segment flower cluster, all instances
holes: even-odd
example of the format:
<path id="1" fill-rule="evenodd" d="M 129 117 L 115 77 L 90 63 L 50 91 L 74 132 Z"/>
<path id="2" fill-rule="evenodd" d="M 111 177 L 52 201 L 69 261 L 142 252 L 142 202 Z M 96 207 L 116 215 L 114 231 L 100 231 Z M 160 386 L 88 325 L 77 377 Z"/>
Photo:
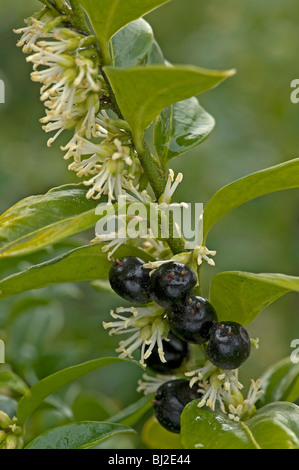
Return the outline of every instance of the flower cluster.
<path id="1" fill-rule="evenodd" d="M 192 377 L 190 381 L 190 387 L 197 383 L 199 388 L 198 391 L 202 393 L 202 397 L 198 404 L 199 408 L 206 406 L 215 411 L 216 405 L 218 404 L 222 412 L 234 421 L 238 421 L 246 419 L 254 413 L 256 402 L 264 392 L 260 390 L 261 382 L 260 380 L 255 381 L 251 379 L 251 385 L 245 400 L 241 392 L 243 386 L 238 379 L 238 370 L 223 370 L 216 367 L 208 361 L 202 368 L 184 373 L 188 377 Z"/>
<path id="2" fill-rule="evenodd" d="M 17 423 L 17 418 L 15 417 L 11 419 L 5 412 L 0 410 L 0 449 L 19 449 L 23 448 L 23 431 L 21 427 Z"/>
<path id="3" fill-rule="evenodd" d="M 169 331 L 169 327 L 167 322 L 164 317 L 164 310 L 157 306 L 150 306 L 137 309 L 133 307 L 127 308 L 121 307 L 116 309 L 116 311 L 111 310 L 110 314 L 115 321 L 113 322 L 103 322 L 104 329 L 110 328 L 110 335 L 130 334 L 129 339 L 119 342 L 119 348 L 115 351 L 121 354 L 118 356 L 122 358 L 126 357 L 133 358 L 132 353 L 141 347 L 141 355 L 140 362 L 144 367 L 146 359 L 150 356 L 152 351 L 156 344 L 158 345 L 158 351 L 161 362 L 165 362 L 162 340 L 167 340 L 167 336 Z M 129 313 L 128 317 L 123 315 Z"/>
<path id="4" fill-rule="evenodd" d="M 141 168 L 132 144 L 130 132 L 121 125 L 119 121 L 114 121 L 101 106 L 102 97 L 109 98 L 109 93 L 104 79 L 100 72 L 100 60 L 95 37 L 64 26 L 64 18 L 46 7 L 42 12 L 26 20 L 27 27 L 14 31 L 23 35 L 17 45 L 23 46 L 23 52 L 32 54 L 27 57 L 27 61 L 33 64 L 32 80 L 41 83 L 41 99 L 46 109 L 46 116 L 41 119 L 45 132 L 54 132 L 54 136 L 48 140 L 48 147 L 65 131 L 73 132 L 71 140 L 61 148 L 65 153 L 64 159 L 74 158 L 68 168 L 76 172 L 78 177 L 88 178 L 83 183 L 91 187 L 87 193 L 87 198 L 99 199 L 103 195 L 107 195 L 111 202 L 127 189 L 132 178 L 137 185 Z"/>

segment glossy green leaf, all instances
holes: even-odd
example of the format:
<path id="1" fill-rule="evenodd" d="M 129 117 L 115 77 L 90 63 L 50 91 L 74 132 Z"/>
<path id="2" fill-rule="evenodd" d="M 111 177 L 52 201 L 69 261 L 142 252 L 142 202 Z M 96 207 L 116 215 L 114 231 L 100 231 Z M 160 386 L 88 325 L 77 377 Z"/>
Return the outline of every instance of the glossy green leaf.
<path id="1" fill-rule="evenodd" d="M 190 66 L 183 66 L 149 65 L 145 67 L 118 68 L 108 67 L 104 68 L 116 97 L 119 106 L 125 118 L 131 127 L 137 149 L 142 151 L 143 145 L 143 135 L 145 130 L 161 112 L 165 108 L 174 103 L 192 97 L 213 88 L 225 79 L 232 75 L 235 71 L 219 71 L 203 69 L 198 67 Z"/>
<path id="2" fill-rule="evenodd" d="M 260 407 L 266 404 L 277 401 L 286 401 L 295 402 L 299 397 L 299 363 L 292 363 L 290 356 L 277 362 L 268 368 L 261 377 L 261 387 L 264 392 L 257 404 Z"/>
<path id="3" fill-rule="evenodd" d="M 115 415 L 109 418 L 109 422 L 115 422 L 123 424 L 129 426 L 131 426 L 138 422 L 141 418 L 152 406 L 152 401 L 153 397 L 151 396 L 145 396 L 140 399 L 131 405 L 130 405 Z"/>
<path id="4" fill-rule="evenodd" d="M 114 66 L 123 67 L 129 67 L 139 65 L 145 58 L 152 47 L 153 39 L 153 32 L 151 26 L 144 20 L 141 18 L 130 23 L 115 34 L 112 40 L 112 62 Z"/>
<path id="5" fill-rule="evenodd" d="M 99 218 L 95 213 L 95 209 L 98 204 L 95 200 L 86 200 L 86 188 L 81 185 L 71 184 L 52 189 L 47 193 L 43 195 L 33 196 L 23 199 L 0 216 L 0 258 L 15 256 L 20 256 L 25 254 L 32 253 L 66 238 L 88 229 L 95 225 Z"/>
<path id="6" fill-rule="evenodd" d="M 104 61 L 107 64 L 110 60 L 108 48 L 109 41 L 115 33 L 129 23 L 145 15 L 145 14 L 162 5 L 169 2 L 169 0 L 124 0 L 78 0 L 88 14 L 98 39 Z"/>
<path id="7" fill-rule="evenodd" d="M 0 389 L 2 388 L 6 388 L 10 389 L 10 390 L 21 394 L 25 394 L 27 392 L 28 388 L 28 387 L 22 379 L 12 371 L 0 371 Z"/>
<path id="8" fill-rule="evenodd" d="M 186 100 L 178 102 L 164 109 L 155 122 L 154 137 L 154 141 L 157 154 L 165 168 L 169 160 L 195 147 L 205 140 L 212 131 L 215 125 L 215 119 L 200 106 L 198 101 L 194 96 Z"/>
<path id="9" fill-rule="evenodd" d="M 0 299 L 25 291 L 42 288 L 47 286 L 61 283 L 72 282 L 88 281 L 108 278 L 108 274 L 111 266 L 111 261 L 108 260 L 107 253 L 102 253 L 100 245 L 88 245 L 71 251 L 66 254 L 47 262 L 32 266 L 24 271 L 8 277 L 0 281 Z M 122 246 L 117 251 L 115 256 L 122 257 L 127 255 L 140 256 L 147 261 L 149 258 L 143 251 L 127 246 Z"/>
<path id="10" fill-rule="evenodd" d="M 2 395 L 0 395 L 0 410 L 5 412 L 10 418 L 12 418 L 17 415 L 16 414 L 18 403 L 17 401 L 12 398 Z"/>
<path id="11" fill-rule="evenodd" d="M 283 402 L 272 403 L 260 409 L 248 420 L 241 422 L 237 422 L 230 420 L 225 414 L 214 412 L 209 409 L 197 408 L 198 401 L 193 401 L 186 406 L 181 417 L 181 437 L 183 448 L 190 449 L 292 449 L 299 448 L 299 407 L 294 404 Z"/>
<path id="12" fill-rule="evenodd" d="M 106 357 L 102 358 L 96 359 L 70 367 L 59 371 L 41 380 L 34 385 L 20 401 L 17 410 L 17 416 L 20 423 L 23 425 L 30 416 L 43 401 L 47 397 L 61 388 L 67 385 L 81 377 L 89 373 L 111 364 L 121 362 L 126 362 L 138 365 L 140 367 L 142 366 L 135 361 L 111 357 Z"/>
<path id="13" fill-rule="evenodd" d="M 289 276 L 281 274 L 256 274 L 237 271 L 231 272 L 223 272 L 214 276 L 211 282 L 210 293 L 210 300 L 216 311 L 220 320 L 228 320 L 235 321 L 243 325 L 248 325 L 264 309 L 280 297 L 290 291 L 299 292 L 299 277 Z"/>
<path id="14" fill-rule="evenodd" d="M 134 430 L 123 425 L 103 422 L 91 421 L 83 421 L 60 426 L 43 433 L 34 439 L 25 449 L 85 449 L 93 447 L 103 441 L 117 434 L 124 433 L 135 433 Z"/>
<path id="15" fill-rule="evenodd" d="M 249 201 L 263 195 L 282 190 L 299 187 L 299 158 L 297 158 L 286 162 L 246 176 L 222 188 L 212 196 L 205 208 L 203 217 L 204 243 L 209 231 L 215 223 L 232 210 Z"/>
<path id="16" fill-rule="evenodd" d="M 159 424 L 155 417 L 151 417 L 145 424 L 142 431 L 142 439 L 145 444 L 151 449 L 182 449 L 181 440 L 179 434 L 169 432 L 163 427 Z"/>

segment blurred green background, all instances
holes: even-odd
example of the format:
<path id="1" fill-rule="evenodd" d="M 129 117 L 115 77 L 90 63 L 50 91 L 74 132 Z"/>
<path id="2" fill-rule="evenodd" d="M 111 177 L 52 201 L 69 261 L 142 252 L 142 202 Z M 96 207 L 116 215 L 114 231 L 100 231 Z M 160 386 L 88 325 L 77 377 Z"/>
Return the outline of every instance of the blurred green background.
<path id="1" fill-rule="evenodd" d="M 290 101 L 290 82 L 299 76 L 299 35 L 298 31 L 299 7 L 297 0 L 241 0 L 175 0 L 147 16 L 166 58 L 173 63 L 197 65 L 217 69 L 237 68 L 237 74 L 216 89 L 202 96 L 200 102 L 216 119 L 216 129 L 202 145 L 172 162 L 172 169 L 184 172 L 184 179 L 176 194 L 177 201 L 206 202 L 220 187 L 247 174 L 299 156 L 299 106 Z M 10 299 L 0 304 L 0 328 L 7 344 L 7 361 L 30 383 L 63 367 L 98 356 L 113 355 L 116 341 L 104 333 L 100 323 L 109 317 L 109 309 L 123 303 L 117 297 L 97 292 L 87 284 L 54 287 Z M 38 121 L 43 115 L 43 107 L 39 100 L 39 86 L 31 82 L 29 76 L 31 69 L 20 49 L 15 46 L 18 37 L 11 30 L 22 26 L 24 20 L 40 7 L 38 0 L 2 0 L 0 6 L 0 77 L 6 83 L 6 104 L 0 104 L 0 207 L 1 213 L 23 197 L 45 192 L 52 187 L 77 180 L 68 170 L 58 146 L 64 143 L 62 138 L 50 150 L 46 145 L 47 138 Z M 204 267 L 203 282 L 206 296 L 211 275 L 224 270 L 242 270 L 252 272 L 279 272 L 298 276 L 299 254 L 299 191 L 291 190 L 263 197 L 246 204 L 224 218 L 212 230 L 208 239 L 208 248 L 217 250 L 216 268 Z M 250 336 L 260 338 L 260 346 L 241 369 L 241 377 L 247 382 L 249 377 L 257 378 L 268 365 L 290 354 L 291 339 L 299 338 L 298 295 L 288 294 L 264 311 L 249 327 Z M 114 366 L 93 374 L 61 393 L 60 398 L 64 404 L 86 399 L 94 416 L 92 404 L 105 394 L 112 408 L 127 405 L 139 396 L 135 391 L 140 372 L 130 366 Z M 45 411 L 36 416 L 31 428 L 32 435 L 44 428 L 67 420 L 63 411 L 55 414 Z M 79 419 L 89 419 L 87 408 L 78 406 Z M 28 263 L 49 257 L 50 252 L 29 259 Z M 127 440 L 122 446 L 141 445 L 131 440 Z M 94 235 L 90 233 L 84 237 L 87 242 Z"/>

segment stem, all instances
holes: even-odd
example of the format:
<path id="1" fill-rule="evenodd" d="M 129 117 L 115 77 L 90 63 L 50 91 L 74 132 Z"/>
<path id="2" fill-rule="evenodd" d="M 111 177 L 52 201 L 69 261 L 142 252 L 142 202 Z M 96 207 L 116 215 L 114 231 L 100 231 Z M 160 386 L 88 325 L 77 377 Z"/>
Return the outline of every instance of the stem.
<path id="1" fill-rule="evenodd" d="M 73 14 L 73 23 L 75 28 L 81 31 L 83 31 L 89 33 L 89 28 L 87 23 L 82 9 L 80 5 L 77 0 L 70 0 L 70 3 Z"/>

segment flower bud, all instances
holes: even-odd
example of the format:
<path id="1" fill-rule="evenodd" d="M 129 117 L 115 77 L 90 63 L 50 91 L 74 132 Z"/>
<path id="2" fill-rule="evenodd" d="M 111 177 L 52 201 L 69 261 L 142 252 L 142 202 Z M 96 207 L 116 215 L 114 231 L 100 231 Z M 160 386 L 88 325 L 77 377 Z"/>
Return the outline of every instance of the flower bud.
<path id="1" fill-rule="evenodd" d="M 5 429 L 9 428 L 7 427 L 12 424 L 12 422 L 8 415 L 4 412 L 0 410 L 0 428 Z"/>

